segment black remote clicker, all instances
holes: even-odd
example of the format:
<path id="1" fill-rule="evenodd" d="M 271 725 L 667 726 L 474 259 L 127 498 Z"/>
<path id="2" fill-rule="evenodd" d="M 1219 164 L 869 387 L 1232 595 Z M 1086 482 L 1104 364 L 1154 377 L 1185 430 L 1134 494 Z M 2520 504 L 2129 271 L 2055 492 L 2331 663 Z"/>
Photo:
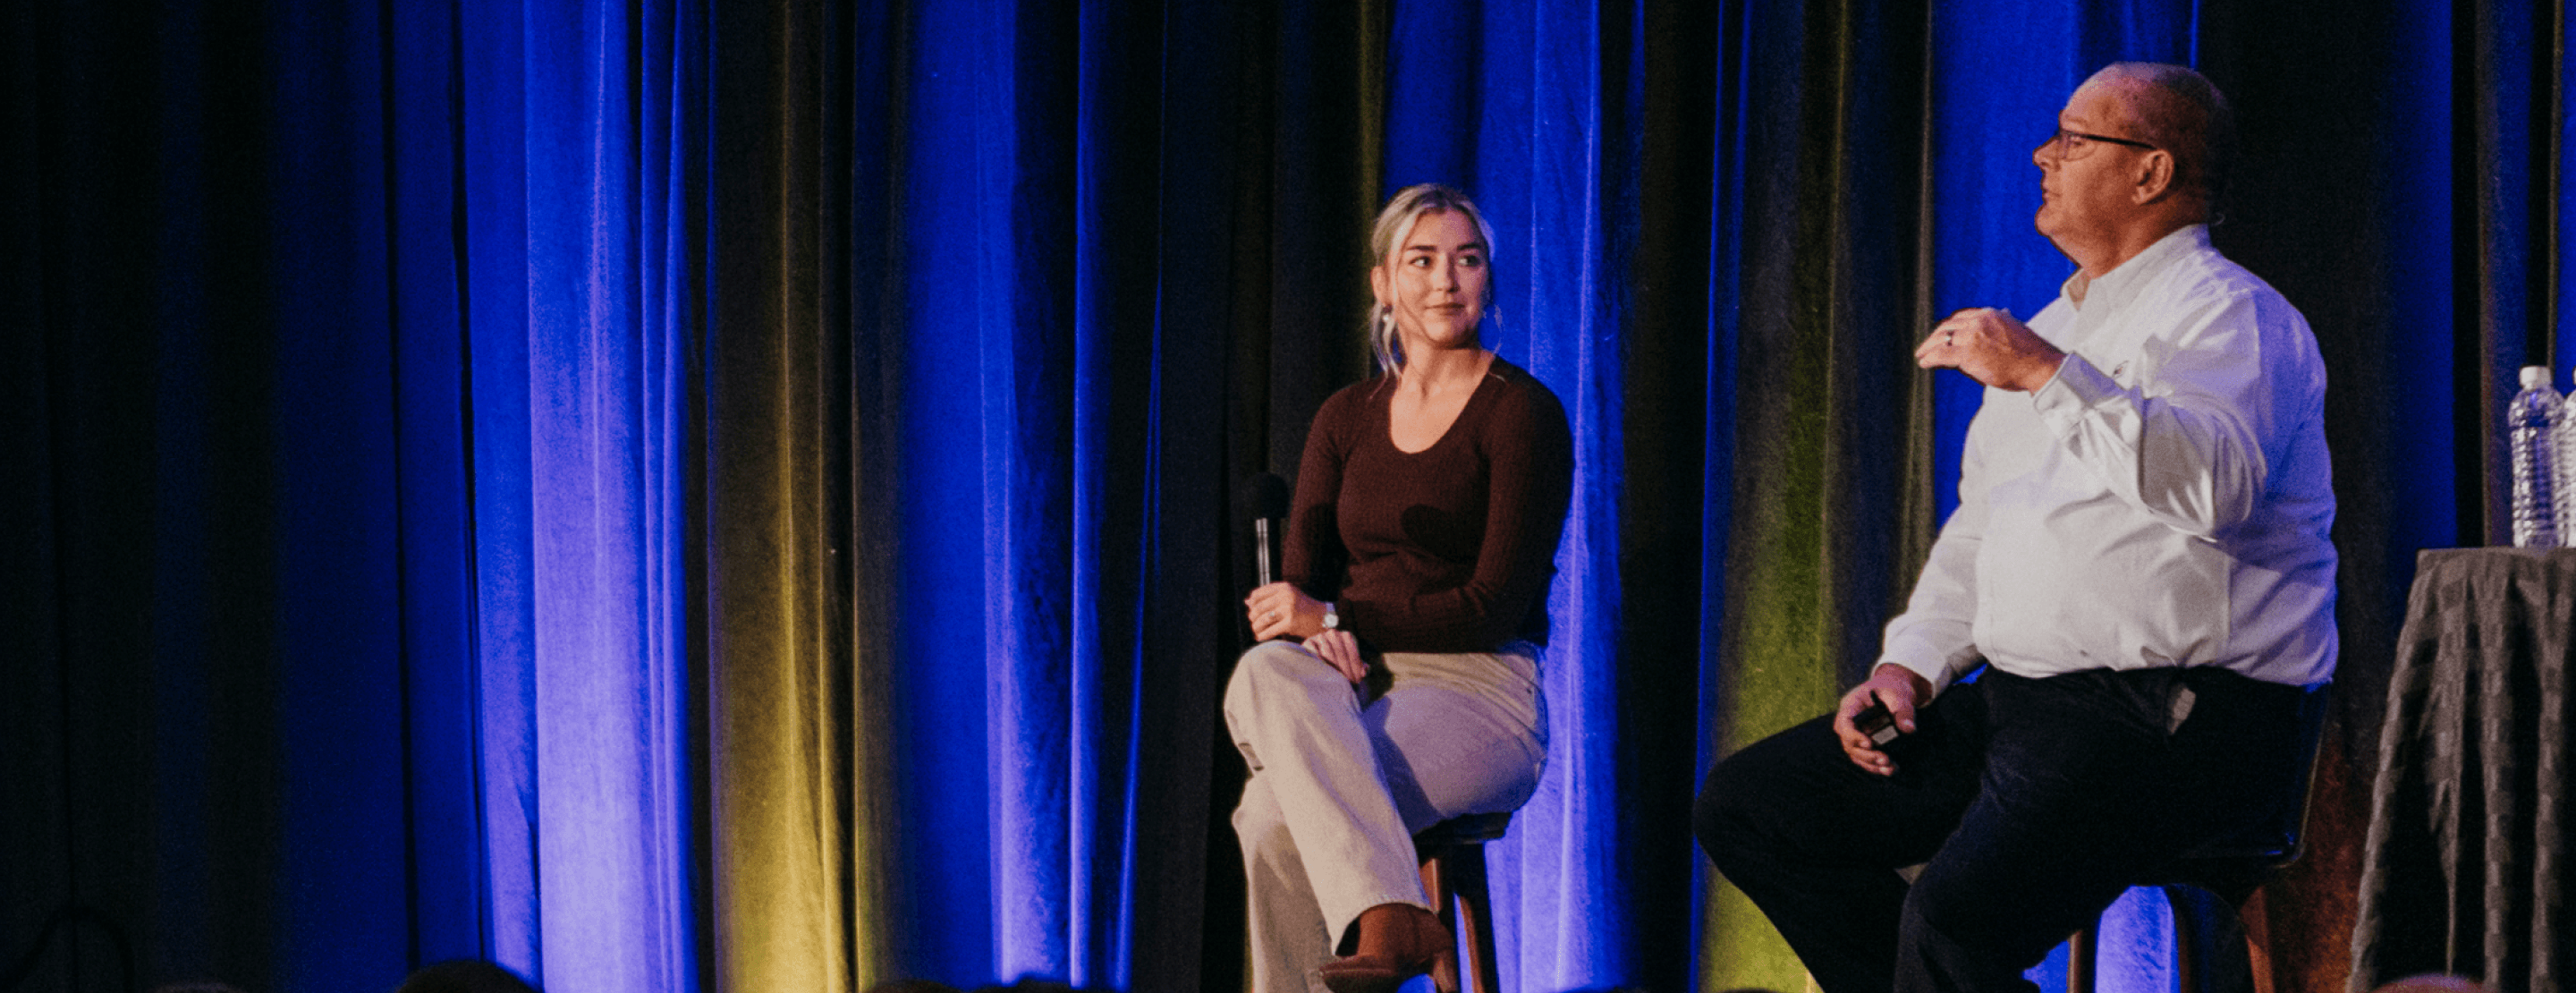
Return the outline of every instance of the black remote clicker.
<path id="1" fill-rule="evenodd" d="M 1873 747 L 1883 749 L 1903 734 L 1896 724 L 1892 714 L 1883 701 L 1873 693 L 1870 705 L 1853 717 L 1853 724 L 1869 740 Z"/>

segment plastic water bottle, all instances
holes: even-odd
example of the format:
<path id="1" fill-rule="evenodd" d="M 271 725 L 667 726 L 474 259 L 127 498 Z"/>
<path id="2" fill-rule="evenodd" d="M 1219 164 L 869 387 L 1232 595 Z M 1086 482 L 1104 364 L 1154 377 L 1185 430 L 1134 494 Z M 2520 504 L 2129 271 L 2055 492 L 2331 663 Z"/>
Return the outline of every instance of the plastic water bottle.
<path id="1" fill-rule="evenodd" d="M 2576 392 L 2572 392 L 2561 410 L 2556 430 L 2556 471 L 2554 494 L 2556 501 L 2556 529 L 2562 547 L 2576 547 Z"/>
<path id="2" fill-rule="evenodd" d="M 2558 440 L 2556 433 L 2563 399 L 2550 387 L 2551 375 L 2546 366 L 2528 366 L 2520 371 L 2521 392 L 2512 399 L 2508 412 L 2512 474 L 2512 534 L 2514 547 L 2547 548 L 2558 547 L 2557 502 L 2554 497 Z"/>

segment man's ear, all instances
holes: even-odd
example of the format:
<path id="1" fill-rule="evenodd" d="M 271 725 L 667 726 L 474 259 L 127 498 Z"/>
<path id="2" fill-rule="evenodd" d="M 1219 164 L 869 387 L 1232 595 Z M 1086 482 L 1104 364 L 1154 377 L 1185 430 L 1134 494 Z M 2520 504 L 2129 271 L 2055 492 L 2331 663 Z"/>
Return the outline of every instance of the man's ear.
<path id="1" fill-rule="evenodd" d="M 2176 163 L 2172 155 L 2162 149 L 2153 149 L 2140 157 L 2133 189 L 2133 203 L 2144 205 L 2163 199 L 2174 192 L 2175 170 Z"/>

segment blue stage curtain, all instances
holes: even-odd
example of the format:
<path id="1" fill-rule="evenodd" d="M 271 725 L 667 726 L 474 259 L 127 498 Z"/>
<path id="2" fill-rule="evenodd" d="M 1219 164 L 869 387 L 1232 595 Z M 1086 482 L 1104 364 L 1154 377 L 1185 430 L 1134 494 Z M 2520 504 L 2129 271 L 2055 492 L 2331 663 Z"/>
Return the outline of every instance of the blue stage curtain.
<path id="1" fill-rule="evenodd" d="M 527 10 L 525 117 L 492 122 L 527 134 L 528 433 L 533 637 L 527 647 L 532 733 L 538 960 L 549 990 L 690 989 L 696 980 L 688 727 L 694 700 L 684 639 L 683 413 L 694 294 L 704 287 L 676 247 L 689 206 L 679 198 L 682 171 L 692 165 L 688 103 L 674 87 L 700 44 L 694 12 L 678 4 L 597 3 Z M 522 384 L 507 383 L 501 396 L 515 401 Z"/>
<path id="2" fill-rule="evenodd" d="M 8 27 L 21 159 L 11 215 L 11 271 L 30 273 L 10 344 L 38 373 L 36 436 L 63 440 L 8 459 L 60 481 L 36 508 L 50 565 L 11 576 L 11 589 L 48 589 L 50 648 L 7 672 L 58 715 L 26 755 L 51 757 L 51 802 L 11 804 L 10 857 L 59 863 L 6 883 L 11 964 L 60 907 L 83 912 L 31 982 L 50 988 L 130 988 L 194 978 L 279 990 L 389 989 L 418 964 L 453 957 L 493 958 L 554 990 L 690 989 L 697 985 L 695 853 L 680 460 L 691 299 L 704 288 L 682 257 L 680 181 L 699 127 L 684 80 L 704 40 L 681 5 L 282 3 L 18 6 Z M 131 948 L 128 975 L 100 949 Z"/>
<path id="3" fill-rule="evenodd" d="M 463 3 L 404 6 L 381 40 L 389 59 L 381 108 L 397 125 L 385 163 L 395 265 L 394 334 L 412 360 L 396 366 L 406 439 L 421 452 L 405 495 L 422 516 L 402 564 L 430 613 L 405 627 L 439 640 L 410 652 L 414 862 L 446 870 L 420 878 L 418 958 L 490 957 L 551 989 L 689 989 L 698 985 L 696 862 L 691 665 L 688 647 L 686 446 L 697 297 L 707 289 L 686 240 L 704 104 L 684 86 L 703 63 L 703 13 L 687 5 Z M 473 619 L 454 624 L 460 600 Z"/>
<path id="4" fill-rule="evenodd" d="M 2548 254 L 2556 262 L 2543 287 L 2555 299 L 2556 307 L 2547 316 L 2555 330 L 2549 361 L 2553 370 L 2576 362 L 2576 293 L 2568 293 L 2568 287 L 2576 286 L 2576 253 L 2568 250 L 2576 241 L 2576 184 L 2565 179 L 2576 166 L 2576 112 L 2572 112 L 2567 71 L 2562 59 L 2543 60 L 2534 69 L 2547 72 L 2549 83 L 2540 90 L 2545 112 L 2537 116 L 2544 129 L 2553 118 L 2557 123 L 2550 135 L 2554 142 L 2555 167 L 2551 172 L 2556 200 L 2548 205 L 2555 224 Z M 2576 40 L 2576 19 L 2555 17 L 2560 33 L 2553 50 L 2563 54 Z M 2576 370 L 2572 370 L 2566 388 L 2576 392 Z"/>
<path id="5" fill-rule="evenodd" d="M 914 976 L 966 985 L 1031 976 L 1101 988 L 1197 988 L 1216 691 L 1224 666 L 1225 425 L 1226 339 L 1243 314 L 1224 249 L 1242 236 L 1229 224 L 1242 67 L 1231 54 L 1240 15 L 1225 4 L 1173 4 L 1162 13 L 1106 2 L 1045 8 L 969 2 L 861 5 L 850 45 L 856 182 L 846 238 L 856 380 L 857 543 L 881 551 L 860 565 L 869 618 L 851 678 L 879 693 L 841 716 L 863 811 L 858 899 L 902 923 L 892 927 L 853 917 L 857 939 L 818 953 L 847 960 L 858 983 Z M 827 914 L 777 923 L 828 936 L 844 926 Z"/>

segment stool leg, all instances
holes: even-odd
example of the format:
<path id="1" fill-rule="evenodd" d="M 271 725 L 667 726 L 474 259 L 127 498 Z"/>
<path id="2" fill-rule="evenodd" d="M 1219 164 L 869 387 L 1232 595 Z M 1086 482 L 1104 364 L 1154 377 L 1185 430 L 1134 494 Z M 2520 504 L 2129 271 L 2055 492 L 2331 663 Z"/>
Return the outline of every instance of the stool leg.
<path id="1" fill-rule="evenodd" d="M 1433 911 L 1444 926 L 1452 929 L 1454 934 L 1453 875 L 1448 864 L 1451 850 L 1445 850 L 1421 862 L 1419 871 L 1424 890 L 1428 896 Z"/>
<path id="2" fill-rule="evenodd" d="M 1451 846 L 1422 862 L 1420 870 L 1425 890 L 1441 923 L 1453 936 L 1458 933 L 1459 919 L 1455 888 L 1461 880 L 1464 861 L 1453 863 L 1453 859 L 1461 857 L 1461 847 L 1467 847 L 1477 855 L 1481 855 L 1481 847 Z M 1437 993 L 1460 993 L 1455 956 L 1441 959 L 1435 964 L 1431 978 Z M 1473 859 L 1481 864 L 1481 857 Z"/>
<path id="3" fill-rule="evenodd" d="M 2191 895 L 2182 891 L 2183 887 L 2170 886 L 2162 888 L 2169 908 L 2174 936 L 2174 967 L 2178 989 L 2184 993 L 2209 993 L 2209 985 L 2200 961 L 2202 923 L 2198 918 Z"/>
<path id="4" fill-rule="evenodd" d="M 2069 938 L 2068 993 L 2096 993 L 2096 950 L 2099 924 L 2097 918 Z"/>
<path id="5" fill-rule="evenodd" d="M 2237 911 L 2245 932 L 2254 993 L 2274 993 L 2275 986 L 2268 930 L 2268 912 L 2262 888 L 2257 888 Z"/>
<path id="6" fill-rule="evenodd" d="M 1499 971 L 1483 848 L 1481 843 L 1460 847 L 1456 886 L 1463 909 L 1462 920 L 1468 965 L 1474 976 L 1476 993 L 1500 993 Z"/>

